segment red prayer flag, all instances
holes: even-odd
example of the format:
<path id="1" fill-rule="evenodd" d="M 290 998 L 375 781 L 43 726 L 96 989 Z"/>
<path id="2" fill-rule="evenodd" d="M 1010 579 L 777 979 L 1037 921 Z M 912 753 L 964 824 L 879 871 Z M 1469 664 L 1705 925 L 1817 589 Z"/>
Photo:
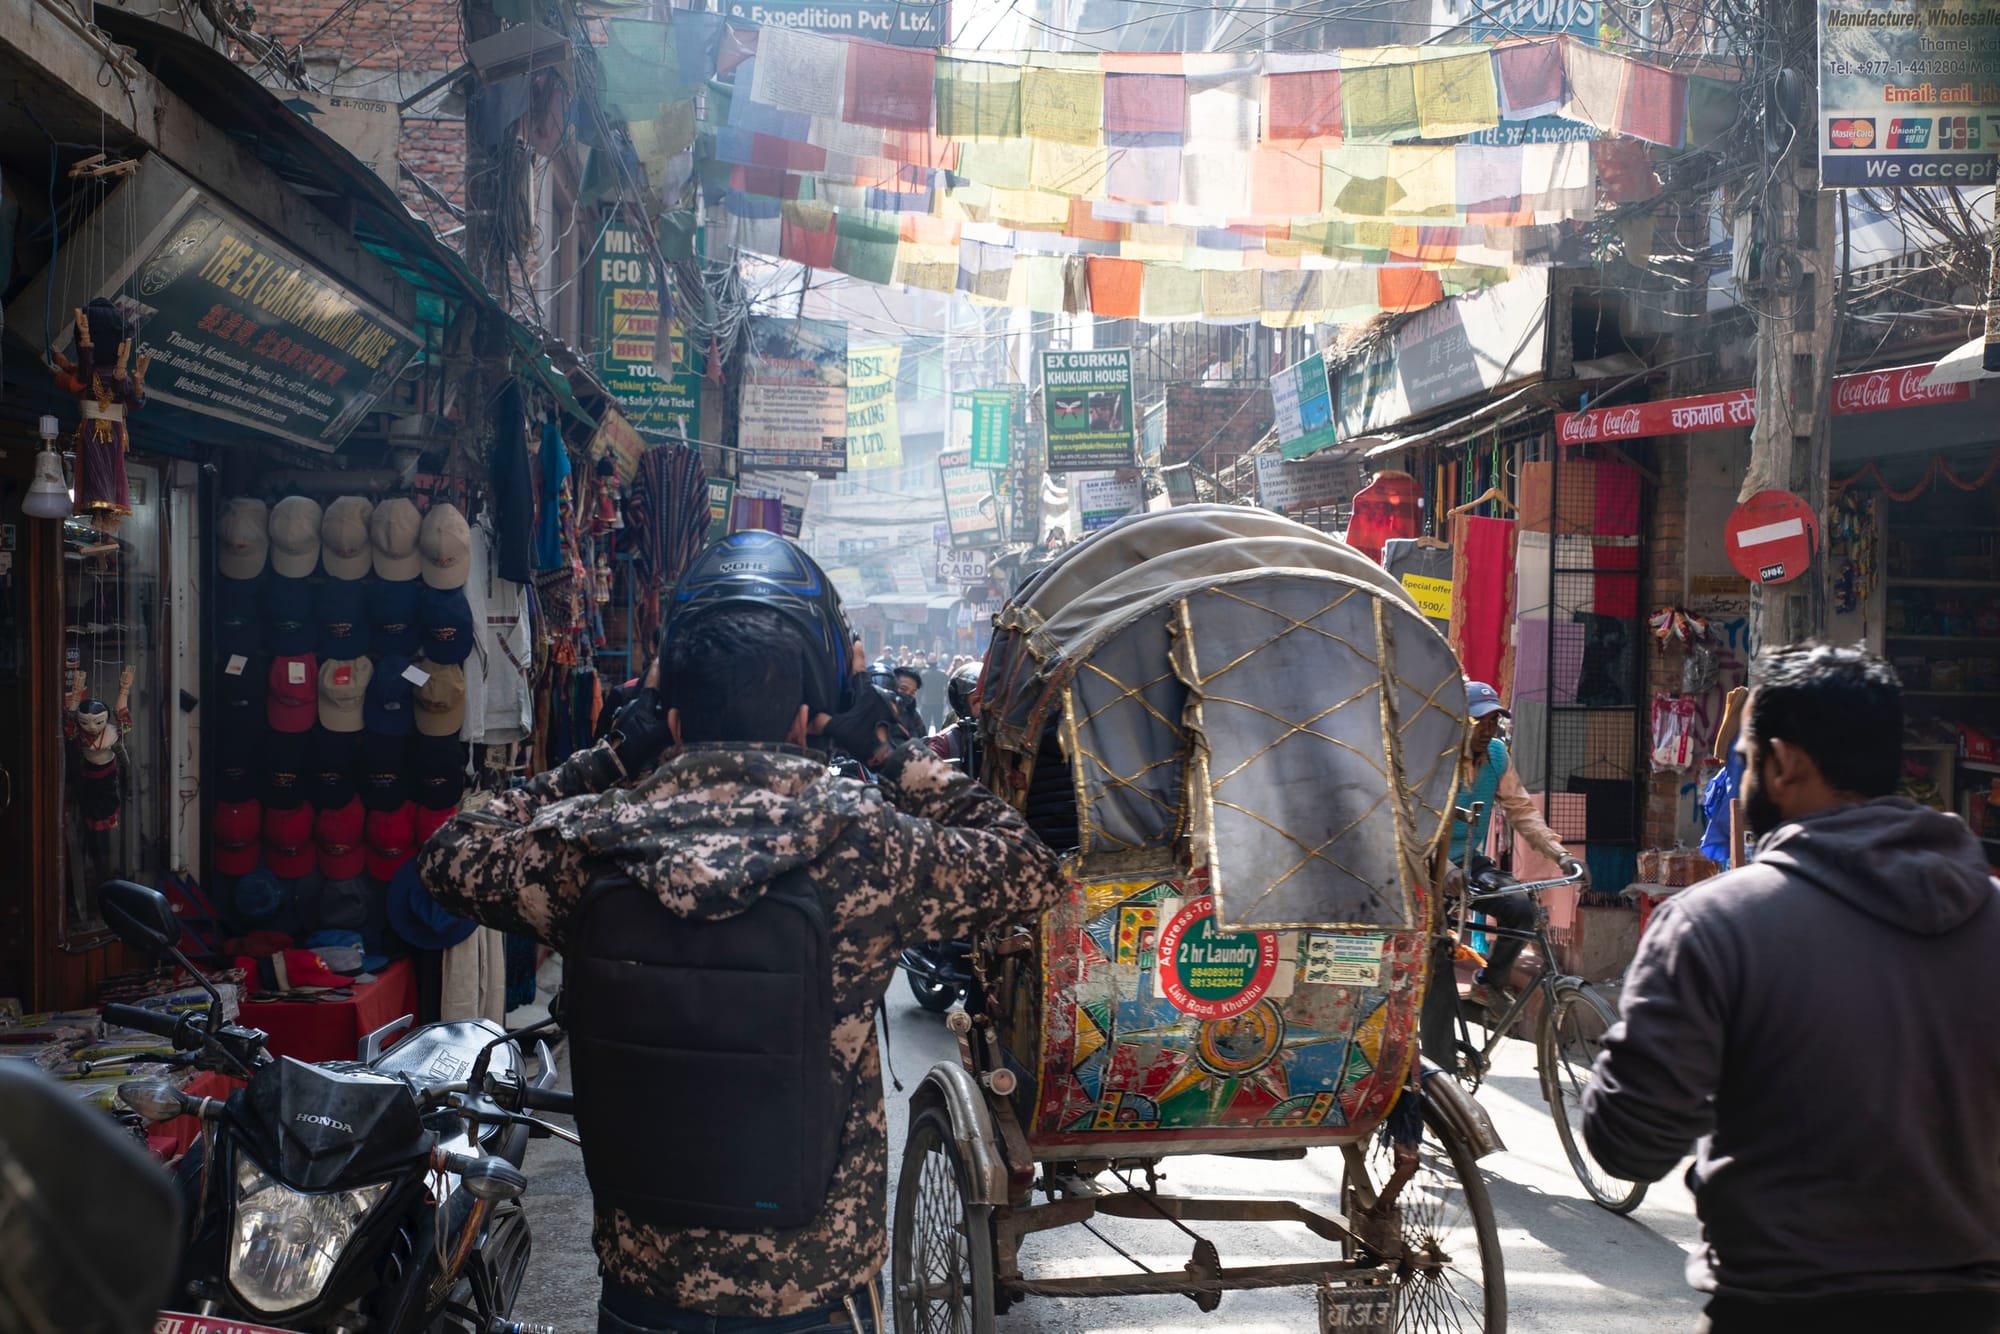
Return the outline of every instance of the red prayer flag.
<path id="1" fill-rule="evenodd" d="M 1342 135 L 1340 71 L 1335 70 L 1271 74 L 1265 80 L 1268 103 L 1266 141 L 1275 144 L 1339 143 Z"/>
<path id="2" fill-rule="evenodd" d="M 1103 100 L 1103 128 L 1108 133 L 1160 133 L 1179 135 L 1185 130 L 1185 79 L 1178 75 L 1126 73 L 1110 73 L 1105 76 Z"/>
<path id="3" fill-rule="evenodd" d="M 896 47 L 855 40 L 848 43 L 844 121 L 903 131 L 929 131 L 933 125 L 934 52 L 928 49 Z"/>

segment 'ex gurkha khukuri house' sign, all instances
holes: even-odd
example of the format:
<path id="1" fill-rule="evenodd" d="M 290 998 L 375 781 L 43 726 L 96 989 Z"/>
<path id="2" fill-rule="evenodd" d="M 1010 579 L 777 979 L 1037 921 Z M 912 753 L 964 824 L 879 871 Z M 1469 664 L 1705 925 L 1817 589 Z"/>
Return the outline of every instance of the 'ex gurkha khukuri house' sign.
<path id="1" fill-rule="evenodd" d="M 1082 351 L 1045 351 L 1042 356 L 1044 426 L 1047 440 L 1047 468 L 1048 472 L 1091 471 L 1135 467 L 1135 439 L 1133 427 L 1131 357 L 1127 348 Z"/>
<path id="2" fill-rule="evenodd" d="M 415 332 L 267 236 L 155 159 L 146 160 L 147 188 L 179 189 L 147 243 L 135 249 L 136 264 L 109 273 L 102 293 L 118 301 L 140 326 L 136 350 L 150 353 L 154 363 L 146 386 L 149 397 L 320 450 L 333 451 L 396 383 L 421 346 Z"/>

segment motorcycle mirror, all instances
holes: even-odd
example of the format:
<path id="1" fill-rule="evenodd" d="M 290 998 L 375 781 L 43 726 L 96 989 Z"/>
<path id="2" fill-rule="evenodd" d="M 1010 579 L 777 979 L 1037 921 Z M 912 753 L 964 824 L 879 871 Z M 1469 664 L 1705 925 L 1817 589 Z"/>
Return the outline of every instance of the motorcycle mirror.
<path id="1" fill-rule="evenodd" d="M 181 928 L 166 897 L 157 890 L 125 880 L 114 880 L 106 883 L 100 891 L 103 916 L 117 937 L 129 947 L 149 957 L 163 954 L 180 938 Z"/>
<path id="2" fill-rule="evenodd" d="M 186 1113 L 188 1100 L 183 1092 L 165 1080 L 147 1080 L 122 1082 L 118 1087 L 118 1097 L 143 1119 L 152 1123 L 167 1122 Z"/>
<path id="3" fill-rule="evenodd" d="M 527 1180 L 524 1174 L 503 1158 L 486 1156 L 467 1164 L 460 1176 L 464 1187 L 475 1199 L 491 1202 L 517 1200 L 527 1189 Z"/>

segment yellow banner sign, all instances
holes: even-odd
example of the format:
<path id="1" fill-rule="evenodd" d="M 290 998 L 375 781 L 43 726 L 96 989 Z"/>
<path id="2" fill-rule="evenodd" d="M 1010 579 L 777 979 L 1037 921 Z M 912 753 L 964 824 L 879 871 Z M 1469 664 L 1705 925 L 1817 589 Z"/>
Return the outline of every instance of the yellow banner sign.
<path id="1" fill-rule="evenodd" d="M 1429 619 L 1450 622 L 1452 610 L 1452 581 L 1412 574 L 1405 574 L 1400 577 L 1402 585 L 1415 601 L 1420 611 Z"/>
<path id="2" fill-rule="evenodd" d="M 893 345 L 851 346 L 848 353 L 847 400 L 847 445 L 849 470 L 901 468 L 903 459 L 896 408 L 896 384 L 900 366 L 900 347 Z"/>

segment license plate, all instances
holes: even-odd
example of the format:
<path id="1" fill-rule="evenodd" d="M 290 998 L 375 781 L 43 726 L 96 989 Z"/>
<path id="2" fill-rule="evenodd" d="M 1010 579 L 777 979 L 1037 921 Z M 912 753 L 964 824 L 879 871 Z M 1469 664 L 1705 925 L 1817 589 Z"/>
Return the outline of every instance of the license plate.
<path id="1" fill-rule="evenodd" d="M 170 1312 L 160 1312 L 156 1317 L 153 1334 L 292 1334 L 292 1332 L 266 1326 L 246 1323 L 222 1317 Z"/>
<path id="2" fill-rule="evenodd" d="M 1392 1286 L 1323 1286 L 1318 1289 L 1320 1334 L 1391 1334 L 1396 1327 L 1397 1289 Z"/>

